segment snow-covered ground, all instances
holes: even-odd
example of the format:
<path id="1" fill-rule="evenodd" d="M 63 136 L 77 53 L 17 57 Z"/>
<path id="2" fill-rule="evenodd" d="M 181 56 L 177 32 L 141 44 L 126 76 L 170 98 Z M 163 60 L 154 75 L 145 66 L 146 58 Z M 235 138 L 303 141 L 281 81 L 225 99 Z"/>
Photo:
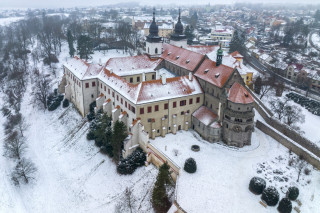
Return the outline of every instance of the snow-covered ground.
<path id="1" fill-rule="evenodd" d="M 62 212 L 114 212 L 115 205 L 123 198 L 126 188 L 132 189 L 136 202 L 136 212 L 153 212 L 150 200 L 152 190 L 158 171 L 153 165 L 137 169 L 133 175 L 124 176 L 117 173 L 115 165 L 109 157 L 100 153 L 93 141 L 87 141 L 86 136 L 89 125 L 79 114 L 73 105 L 66 109 L 61 107 L 52 112 L 39 110 L 33 103 L 30 95 L 31 91 L 30 83 L 22 103 L 21 112 L 30 126 L 25 134 L 29 148 L 26 154 L 35 164 L 38 170 L 35 181 L 28 185 L 14 186 L 10 179 L 10 174 L 15 163 L 3 156 L 3 124 L 5 120 L 0 112 L 0 213 L 41 212 L 51 213 Z M 59 63 L 54 65 L 58 70 L 53 84 L 55 88 L 63 73 L 62 65 L 68 58 L 68 46 L 64 44 L 59 59 Z M 95 60 L 101 58 L 104 64 L 111 57 L 119 57 L 127 55 L 112 49 L 105 54 L 97 52 L 93 55 Z M 50 68 L 46 67 L 46 71 L 50 72 Z M 1 98 L 0 106 L 4 105 Z"/>
<path id="2" fill-rule="evenodd" d="M 305 108 L 291 100 L 290 99 L 290 103 L 297 106 L 301 108 L 302 110 L 303 115 L 305 115 L 305 122 L 301 124 L 298 125 L 303 132 L 304 132 L 303 136 L 316 143 L 320 146 L 320 133 L 319 129 L 320 121 L 320 116 L 315 115 L 310 112 Z M 263 103 L 270 109 L 270 105 L 269 101 L 275 98 L 277 98 L 275 95 L 275 91 L 273 90 L 262 99 Z M 281 99 L 284 99 L 286 94 L 287 94 L 291 92 L 287 90 L 285 90 L 282 95 Z"/>
<path id="3" fill-rule="evenodd" d="M 318 33 L 314 33 L 311 38 L 313 43 L 315 44 L 313 45 L 317 45 L 320 49 L 320 35 Z"/>
<path id="4" fill-rule="evenodd" d="M 287 149 L 277 142 L 257 129 L 255 129 L 252 138 L 252 145 L 242 149 L 228 147 L 222 144 L 211 144 L 201 139 L 199 135 L 191 130 L 187 132 L 183 131 L 179 131 L 176 135 L 170 134 L 163 138 L 158 138 L 150 142 L 161 150 L 179 166 L 182 168 L 177 184 L 177 199 L 179 203 L 188 213 L 201 212 L 235 212 L 239 213 L 246 212 L 277 212 L 276 207 L 263 207 L 259 202 L 261 197 L 251 193 L 248 188 L 250 180 L 253 176 L 258 176 L 266 179 L 267 186 L 275 186 L 279 191 L 280 195 L 280 199 L 284 197 L 288 186 L 295 185 L 299 187 L 300 191 L 299 199 L 302 203 L 301 212 L 311 213 L 319 211 L 320 205 L 320 172 L 315 170 L 308 166 L 312 171 L 309 177 L 303 174 L 298 184 L 296 181 L 298 173 L 296 169 L 288 166 L 289 153 Z M 193 174 L 186 173 L 183 169 L 185 159 L 192 157 L 196 160 L 197 166 L 197 171 Z M 201 150 L 198 152 L 191 151 L 191 145 L 199 145 Z M 180 152 L 175 156 L 175 149 Z M 297 202 L 293 202 L 293 206 L 297 206 Z M 290 157 L 296 157 L 293 153 Z M 277 174 L 280 170 L 283 174 Z"/>
<path id="5" fill-rule="evenodd" d="M 7 26 L 12 23 L 15 22 L 19 21 L 25 18 L 23 17 L 11 17 L 7 18 L 0 18 L 0 26 Z"/>

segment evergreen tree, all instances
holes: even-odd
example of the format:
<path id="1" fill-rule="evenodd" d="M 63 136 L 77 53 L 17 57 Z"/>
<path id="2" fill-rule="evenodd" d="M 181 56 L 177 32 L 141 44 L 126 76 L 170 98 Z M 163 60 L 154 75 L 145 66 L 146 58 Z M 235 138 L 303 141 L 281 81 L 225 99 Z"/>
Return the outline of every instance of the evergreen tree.
<path id="1" fill-rule="evenodd" d="M 320 21 L 320 10 L 318 9 L 315 14 L 314 17 L 316 21 Z"/>
<path id="2" fill-rule="evenodd" d="M 111 140 L 111 144 L 113 151 L 113 157 L 116 162 L 117 162 L 120 160 L 122 147 L 123 147 L 123 142 L 128 135 L 126 126 L 123 122 L 117 121 L 116 121 L 114 125 Z"/>
<path id="3" fill-rule="evenodd" d="M 167 212 L 170 207 L 170 202 L 166 192 L 166 185 L 171 184 L 170 177 L 169 167 L 166 161 L 159 169 L 159 171 L 156 182 L 155 183 L 152 194 L 152 203 L 154 208 L 156 212 Z"/>
<path id="4" fill-rule="evenodd" d="M 262 80 L 260 76 L 258 76 L 254 83 L 254 90 L 256 94 L 260 94 L 261 89 L 262 85 Z"/>
<path id="5" fill-rule="evenodd" d="M 278 211 L 281 213 L 291 213 L 292 209 L 292 201 L 291 203 L 290 199 L 286 198 L 284 198 L 279 202 Z"/>
<path id="6" fill-rule="evenodd" d="M 235 51 L 237 51 L 241 53 L 244 51 L 245 34 L 240 32 L 237 30 L 236 29 L 233 35 L 232 39 L 230 43 L 229 49 L 229 53 L 231 53 Z"/>
<path id="7" fill-rule="evenodd" d="M 111 117 L 109 117 L 106 113 L 102 115 L 99 120 L 98 123 L 97 127 L 94 133 L 95 139 L 96 144 L 100 147 L 101 146 L 105 146 L 110 144 L 111 142 L 112 131 L 111 126 Z"/>
<path id="8" fill-rule="evenodd" d="M 185 34 L 187 38 L 187 42 L 188 44 L 192 44 L 192 42 L 195 37 L 194 33 L 193 35 L 194 28 L 192 26 L 188 25 L 187 25 L 185 29 L 184 34 Z"/>
<path id="9" fill-rule="evenodd" d="M 89 59 L 89 55 L 93 53 L 92 50 L 93 50 L 93 46 L 92 41 L 90 37 L 85 35 L 81 35 L 78 39 L 77 44 L 77 49 L 81 59 L 85 59 L 87 60 Z"/>
<path id="10" fill-rule="evenodd" d="M 73 34 L 72 36 L 71 30 L 68 30 L 67 35 L 67 39 L 69 47 L 69 53 L 70 57 L 74 57 L 75 51 L 75 49 L 73 45 L 74 41 Z"/>

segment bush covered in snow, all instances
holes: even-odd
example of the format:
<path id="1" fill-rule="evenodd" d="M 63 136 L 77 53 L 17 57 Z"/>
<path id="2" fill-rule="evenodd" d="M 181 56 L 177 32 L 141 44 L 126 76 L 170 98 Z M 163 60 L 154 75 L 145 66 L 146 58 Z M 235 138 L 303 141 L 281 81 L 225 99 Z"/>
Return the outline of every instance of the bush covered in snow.
<path id="1" fill-rule="evenodd" d="M 69 106 L 69 100 L 68 99 L 64 99 L 63 104 L 63 108 L 65 108 Z"/>
<path id="2" fill-rule="evenodd" d="M 300 104 L 302 106 L 312 113 L 312 114 L 320 116 L 320 102 L 313 100 L 298 94 L 294 93 L 288 93 L 290 94 L 285 95 L 296 103 Z"/>
<path id="3" fill-rule="evenodd" d="M 275 187 L 271 186 L 269 187 L 265 189 L 264 189 L 262 194 L 261 199 L 266 202 L 268 206 L 274 206 L 278 203 L 279 199 L 279 193 Z"/>
<path id="4" fill-rule="evenodd" d="M 197 169 L 196 161 L 192 158 L 188 158 L 190 159 L 187 159 L 184 165 L 184 170 L 189 173 L 195 173 Z"/>
<path id="5" fill-rule="evenodd" d="M 62 99 L 63 101 L 64 96 L 60 94 L 57 94 L 56 92 L 51 94 L 50 94 L 47 99 L 47 103 L 48 109 L 49 111 L 53 111 L 57 109 L 61 104 Z"/>
<path id="6" fill-rule="evenodd" d="M 259 177 L 254 177 L 250 180 L 249 189 L 250 191 L 255 194 L 260 195 L 266 187 L 266 183 L 265 180 Z"/>
<path id="7" fill-rule="evenodd" d="M 119 163 L 117 167 L 117 171 L 121 174 L 132 174 L 137 168 L 142 166 L 145 165 L 146 157 L 146 155 L 141 148 L 137 148 L 132 154 L 125 159 L 122 159 Z"/>
<path id="8" fill-rule="evenodd" d="M 287 198 L 283 198 L 279 203 L 278 210 L 280 213 L 291 213 L 292 209 L 292 205 L 291 201 Z"/>
<path id="9" fill-rule="evenodd" d="M 90 121 L 91 121 L 95 118 L 95 114 L 94 109 L 96 106 L 96 101 L 92 102 L 89 106 L 90 107 L 89 112 L 87 115 L 87 119 Z"/>
<path id="10" fill-rule="evenodd" d="M 297 187 L 293 186 L 291 187 L 289 187 L 287 193 L 287 197 L 291 200 L 296 200 L 299 195 L 299 189 Z"/>

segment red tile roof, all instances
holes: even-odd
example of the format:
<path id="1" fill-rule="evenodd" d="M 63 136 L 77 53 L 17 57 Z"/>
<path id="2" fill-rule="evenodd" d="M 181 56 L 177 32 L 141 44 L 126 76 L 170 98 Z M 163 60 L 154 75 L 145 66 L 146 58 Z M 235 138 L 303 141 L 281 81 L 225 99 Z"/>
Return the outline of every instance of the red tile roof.
<path id="1" fill-rule="evenodd" d="M 230 89 L 229 92 L 228 100 L 229 100 L 234 103 L 246 104 L 253 103 L 254 101 L 254 100 L 250 93 L 241 85 L 237 82 L 235 82 Z"/>
<path id="2" fill-rule="evenodd" d="M 205 55 L 214 51 L 215 53 L 219 48 L 219 46 L 218 45 L 212 46 L 208 46 L 199 45 L 195 46 L 187 46 L 186 50 L 187 49 L 191 51 Z"/>
<path id="3" fill-rule="evenodd" d="M 195 76 L 208 82 L 214 85 L 219 87 L 219 88 L 223 87 L 223 86 L 233 72 L 234 69 L 228 66 L 226 66 L 222 64 L 221 65 L 217 67 L 215 62 L 209 59 L 205 59 L 201 65 L 198 69 L 195 74 Z"/>
<path id="4" fill-rule="evenodd" d="M 206 106 L 202 106 L 196 110 L 192 115 L 202 123 L 207 126 L 208 125 L 209 125 L 216 120 L 218 116 L 208 108 Z"/>
<path id="5" fill-rule="evenodd" d="M 201 54 L 172 45 L 164 43 L 163 46 L 163 52 L 161 56 L 163 59 L 177 65 L 190 71 L 194 71 L 199 64 L 203 59 L 205 56 Z"/>
<path id="6" fill-rule="evenodd" d="M 235 51 L 230 54 L 230 55 L 235 58 L 243 58 L 243 56 L 237 51 Z"/>

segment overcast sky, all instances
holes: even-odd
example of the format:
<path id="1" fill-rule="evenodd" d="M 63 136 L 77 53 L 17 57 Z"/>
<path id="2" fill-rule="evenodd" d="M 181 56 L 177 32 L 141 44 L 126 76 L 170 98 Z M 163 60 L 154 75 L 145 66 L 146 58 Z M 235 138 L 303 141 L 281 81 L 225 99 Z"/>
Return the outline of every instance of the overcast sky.
<path id="1" fill-rule="evenodd" d="M 39 8 L 48 7 L 48 8 L 55 7 L 53 8 L 68 7 L 95 6 L 111 4 L 123 2 L 128 2 L 132 0 L 130 0 L 0 0 L 0 7 L 9 8 Z M 304 4 L 309 3 L 313 4 L 317 3 L 320 4 L 320 0 L 283 0 L 285 1 L 277 0 L 225 0 L 221 1 L 205 0 L 160 0 L 162 1 L 156 0 L 133 0 L 134 1 L 139 2 L 144 5 L 171 4 L 173 3 L 178 5 L 202 4 L 208 4 L 209 2 L 212 4 L 216 3 L 219 4 L 230 4 L 238 2 L 265 3 L 279 3 L 279 2 L 283 3 L 286 1 L 292 3 L 299 3 Z"/>

